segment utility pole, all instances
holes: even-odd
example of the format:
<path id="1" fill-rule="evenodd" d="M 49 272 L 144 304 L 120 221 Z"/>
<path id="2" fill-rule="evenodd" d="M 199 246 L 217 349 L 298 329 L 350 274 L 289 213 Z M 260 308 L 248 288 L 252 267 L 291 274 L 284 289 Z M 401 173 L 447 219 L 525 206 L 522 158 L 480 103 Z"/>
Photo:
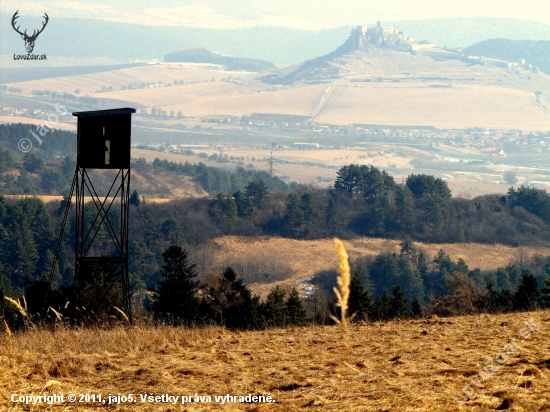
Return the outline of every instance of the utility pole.
<path id="1" fill-rule="evenodd" d="M 269 163 L 269 172 L 271 177 L 275 176 L 274 175 L 273 164 L 273 156 L 271 151 L 270 159 L 268 165 Z"/>

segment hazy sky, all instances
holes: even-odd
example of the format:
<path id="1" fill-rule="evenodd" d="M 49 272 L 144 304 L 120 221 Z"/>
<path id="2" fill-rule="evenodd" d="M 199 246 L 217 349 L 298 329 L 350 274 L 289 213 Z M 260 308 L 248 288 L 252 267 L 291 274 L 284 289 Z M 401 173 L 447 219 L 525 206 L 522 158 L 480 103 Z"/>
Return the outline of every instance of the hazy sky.
<path id="1" fill-rule="evenodd" d="M 243 28 L 257 26 L 280 26 L 312 30 L 369 23 L 379 20 L 389 21 L 461 17 L 505 17 L 532 20 L 550 24 L 550 0 L 415 0 L 387 0 L 383 1 L 361 0 L 166 0 L 153 1 L 133 0 L 78 0 L 74 1 L 60 0 L 0 0 L 0 12 L 13 13 L 19 9 L 21 15 L 36 15 L 47 12 L 51 18 L 67 17 L 95 18 L 109 21 L 162 26 L 182 25 L 209 28 Z"/>

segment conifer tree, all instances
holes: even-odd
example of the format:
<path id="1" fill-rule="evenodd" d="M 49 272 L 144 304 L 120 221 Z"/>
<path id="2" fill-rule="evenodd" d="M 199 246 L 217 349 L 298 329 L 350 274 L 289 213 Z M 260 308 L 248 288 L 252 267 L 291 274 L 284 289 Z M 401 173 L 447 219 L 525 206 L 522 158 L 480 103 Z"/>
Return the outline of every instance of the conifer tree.
<path id="1" fill-rule="evenodd" d="M 288 323 L 301 326 L 307 322 L 307 314 L 297 290 L 293 288 L 286 302 L 286 309 L 288 316 Z"/>
<path id="2" fill-rule="evenodd" d="M 538 301 L 540 294 L 537 281 L 530 271 L 526 270 L 514 296 L 514 308 L 517 310 L 533 310 L 537 307 Z"/>
<path id="3" fill-rule="evenodd" d="M 385 290 L 382 295 L 375 299 L 374 308 L 373 306 L 372 316 L 374 320 L 390 319 L 392 301 L 390 296 Z"/>
<path id="4" fill-rule="evenodd" d="M 511 289 L 512 285 L 510 279 L 509 273 L 508 272 L 505 268 L 499 267 L 496 274 L 497 278 L 497 284 L 499 288 L 504 289 Z"/>
<path id="5" fill-rule="evenodd" d="M 398 216 L 397 221 L 400 232 L 409 234 L 413 233 L 415 228 L 416 218 L 414 204 L 414 200 L 411 192 L 409 188 L 407 187 L 402 188 L 398 186 L 396 189 L 396 204 L 398 211 Z"/>
<path id="6" fill-rule="evenodd" d="M 220 193 L 218 193 L 217 196 L 216 206 L 221 215 L 221 219 L 227 227 L 226 235 L 230 231 L 237 220 L 238 214 L 238 210 L 235 201 L 232 196 L 224 196 Z"/>
<path id="7" fill-rule="evenodd" d="M 267 198 L 269 194 L 266 184 L 263 180 L 254 180 L 249 182 L 245 188 L 245 195 L 250 198 L 256 207 L 261 207 L 263 200 Z"/>
<path id="8" fill-rule="evenodd" d="M 284 327 L 287 320 L 287 308 L 285 300 L 286 292 L 278 285 L 271 290 L 266 300 L 262 306 L 262 317 L 266 327 Z"/>
<path id="9" fill-rule="evenodd" d="M 129 204 L 135 206 L 139 206 L 141 202 L 139 195 L 137 191 L 138 190 L 134 190 L 131 195 L 129 200 Z"/>
<path id="10" fill-rule="evenodd" d="M 412 314 L 418 318 L 422 316 L 422 307 L 418 301 L 416 300 L 414 300 L 411 306 L 411 308 Z"/>
<path id="11" fill-rule="evenodd" d="M 203 302 L 206 306 L 206 311 L 211 312 L 211 316 L 218 323 L 232 329 L 252 329 L 258 327 L 258 316 L 259 296 L 253 296 L 248 286 L 244 284 L 243 279 L 237 279 L 237 274 L 231 267 L 227 267 L 224 271 L 222 277 L 218 279 L 217 285 L 209 287 L 206 292 L 207 296 L 203 296 Z"/>
<path id="12" fill-rule="evenodd" d="M 300 237 L 302 233 L 303 229 L 304 221 L 304 214 L 301 199 L 298 195 L 292 193 L 288 195 L 288 202 L 286 206 L 285 220 L 285 224 L 289 233 L 290 234 L 295 237 Z"/>
<path id="13" fill-rule="evenodd" d="M 361 321 L 359 320 L 366 321 L 369 319 L 369 315 L 373 309 L 373 302 L 369 290 L 362 285 L 360 278 L 356 269 L 354 269 L 352 275 L 350 285 L 350 293 L 348 303 L 348 313 L 352 316 L 354 316 L 354 320 Z"/>
<path id="14" fill-rule="evenodd" d="M 327 234 L 331 236 L 335 235 L 337 231 L 337 209 L 336 204 L 334 200 L 331 195 L 328 201 L 325 211 L 325 222 Z"/>
<path id="15" fill-rule="evenodd" d="M 254 211 L 253 204 L 250 197 L 246 196 L 239 190 L 233 194 L 237 208 L 238 216 L 241 217 L 247 217 L 252 215 Z"/>
<path id="16" fill-rule="evenodd" d="M 392 318 L 406 318 L 410 317 L 410 311 L 407 305 L 407 301 L 404 296 L 404 294 L 399 284 L 394 289 L 391 296 L 390 300 L 390 304 L 389 317 Z"/>
<path id="17" fill-rule="evenodd" d="M 311 193 L 304 193 L 301 197 L 301 206 L 304 223 L 304 236 L 307 237 L 309 236 L 316 222 L 317 214 L 314 199 Z"/>
<path id="18" fill-rule="evenodd" d="M 164 319 L 168 319 L 174 324 L 190 324 L 196 319 L 199 300 L 197 296 L 198 286 L 198 282 L 193 280 L 197 275 L 194 264 L 189 265 L 187 251 L 178 245 L 172 245 L 163 252 L 163 264 L 160 273 L 161 279 L 154 294 L 153 312 L 159 317 Z"/>
<path id="19" fill-rule="evenodd" d="M 423 280 L 418 270 L 412 265 L 410 260 L 404 254 L 400 254 L 399 259 L 400 282 L 403 286 L 403 292 L 409 301 L 415 301 L 424 302 L 424 287 Z"/>

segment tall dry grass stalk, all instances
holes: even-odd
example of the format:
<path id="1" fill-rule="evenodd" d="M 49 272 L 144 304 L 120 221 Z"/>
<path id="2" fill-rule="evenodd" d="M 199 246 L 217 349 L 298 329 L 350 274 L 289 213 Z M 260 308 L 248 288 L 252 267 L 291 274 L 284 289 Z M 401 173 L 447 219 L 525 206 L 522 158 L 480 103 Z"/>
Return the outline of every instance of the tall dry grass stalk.
<path id="1" fill-rule="evenodd" d="M 27 311 L 22 307 L 18 300 L 13 299 L 6 296 L 4 296 L 4 300 L 5 299 L 13 305 L 21 314 L 23 316 L 26 318 L 28 317 Z M 26 301 L 24 301 L 25 303 L 25 307 L 26 305 Z"/>
<path id="2" fill-rule="evenodd" d="M 115 306 L 112 307 L 121 314 L 128 323 L 130 323 L 129 319 L 125 312 L 119 308 Z"/>
<path id="3" fill-rule="evenodd" d="M 50 306 L 48 307 L 48 311 L 52 311 L 58 320 L 58 321 L 62 322 L 63 320 L 62 315 L 60 313 Z"/>
<path id="4" fill-rule="evenodd" d="M 348 318 L 347 316 L 349 295 L 350 295 L 350 290 L 349 286 L 351 281 L 350 269 L 348 255 L 342 241 L 338 238 L 334 238 L 337 256 L 339 261 L 338 276 L 337 281 L 339 288 L 335 287 L 333 288 L 337 298 L 336 306 L 341 308 L 341 315 L 339 319 L 331 315 L 331 318 L 345 330 L 352 317 Z"/>
<path id="5" fill-rule="evenodd" d="M 9 340 L 11 341 L 12 333 L 5 319 L 3 320 L 6 332 L 8 339 Z"/>

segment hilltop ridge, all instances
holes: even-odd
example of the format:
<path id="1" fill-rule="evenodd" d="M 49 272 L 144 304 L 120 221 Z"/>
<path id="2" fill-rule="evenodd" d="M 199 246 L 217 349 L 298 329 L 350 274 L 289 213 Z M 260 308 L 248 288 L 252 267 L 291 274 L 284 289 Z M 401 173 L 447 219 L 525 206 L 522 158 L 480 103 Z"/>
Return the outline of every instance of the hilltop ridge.
<path id="1" fill-rule="evenodd" d="M 261 72 L 276 68 L 274 64 L 265 60 L 235 57 L 209 51 L 203 48 L 198 48 L 169 53 L 164 56 L 164 61 L 169 62 L 180 62 L 203 63 L 207 63 L 221 65 L 225 66 L 227 70 L 236 71 L 242 71 Z"/>
<path id="2" fill-rule="evenodd" d="M 364 79 L 366 75 L 371 75 L 370 81 L 390 78 L 391 81 L 417 79 L 476 81 L 495 83 L 495 77 L 503 74 L 484 68 L 495 67 L 501 69 L 521 68 L 530 73 L 539 73 L 538 67 L 523 59 L 518 59 L 509 53 L 487 53 L 484 48 L 479 55 L 473 54 L 471 50 L 439 47 L 434 43 L 426 40 L 418 41 L 397 27 L 383 26 L 379 21 L 375 27 L 359 26 L 353 28 L 344 43 L 330 53 L 304 62 L 300 65 L 284 69 L 264 76 L 262 80 L 267 84 L 289 85 L 299 82 L 314 84 L 342 80 L 356 81 L 360 76 Z M 371 77 L 376 72 L 378 79 Z M 516 71 L 512 76 L 516 74 L 524 75 Z M 536 89 L 540 87 L 532 85 Z"/>

